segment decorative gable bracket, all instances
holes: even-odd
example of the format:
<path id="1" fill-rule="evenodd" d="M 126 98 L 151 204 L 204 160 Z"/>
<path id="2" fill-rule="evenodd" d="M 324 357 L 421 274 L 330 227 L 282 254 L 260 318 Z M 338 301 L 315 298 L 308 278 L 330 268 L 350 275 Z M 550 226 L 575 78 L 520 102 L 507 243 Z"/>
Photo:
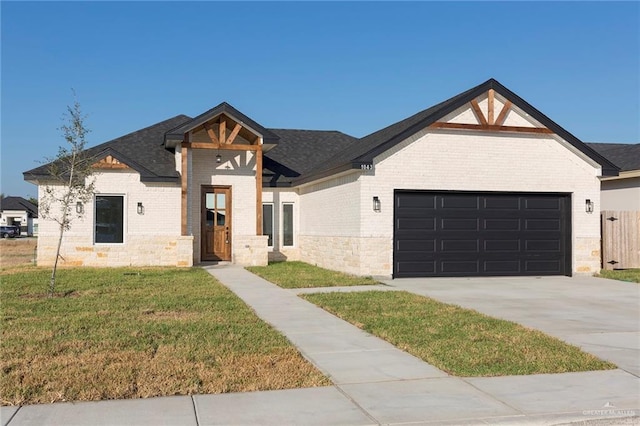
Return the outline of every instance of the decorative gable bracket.
<path id="1" fill-rule="evenodd" d="M 490 88 L 487 92 L 487 115 L 483 112 L 476 97 L 469 102 L 472 111 L 479 124 L 461 123 L 457 123 L 438 121 L 433 123 L 428 127 L 436 129 L 451 129 L 480 131 L 503 132 L 529 133 L 540 134 L 550 134 L 555 133 L 550 129 L 543 127 L 509 126 L 503 125 L 506 118 L 513 105 L 511 101 L 506 100 L 497 116 L 495 114 L 495 90 Z"/>

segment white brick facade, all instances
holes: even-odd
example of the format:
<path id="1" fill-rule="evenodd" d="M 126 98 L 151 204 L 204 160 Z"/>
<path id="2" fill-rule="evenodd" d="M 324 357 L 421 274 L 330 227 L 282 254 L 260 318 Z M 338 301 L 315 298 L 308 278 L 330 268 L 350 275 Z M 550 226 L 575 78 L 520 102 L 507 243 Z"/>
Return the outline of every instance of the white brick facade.
<path id="1" fill-rule="evenodd" d="M 599 205 L 600 197 L 599 168 L 550 135 L 474 132 L 454 130 L 422 130 L 374 159 L 374 170 L 365 172 L 355 171 L 350 175 L 307 186 L 300 190 L 300 202 L 304 215 L 300 220 L 300 259 L 326 267 L 356 274 L 390 276 L 393 271 L 393 210 L 395 189 L 423 190 L 571 193 L 572 205 L 571 221 L 572 273 L 594 273 L 600 269 L 600 242 L 599 215 L 585 213 L 585 200 L 589 199 Z M 382 207 L 379 213 L 373 211 L 372 198 L 378 195 Z M 469 116 L 468 111 L 459 110 L 449 115 L 453 117 Z M 517 121 L 511 118 L 521 126 L 524 120 Z"/>
<path id="2" fill-rule="evenodd" d="M 180 237 L 180 188 L 174 184 L 158 183 L 141 183 L 138 173 L 131 171 L 105 171 L 96 175 L 95 193 L 99 195 L 109 195 L 124 196 L 124 243 L 94 243 L 94 201 L 84 204 L 84 216 L 73 221 L 71 228 L 64 233 L 60 265 L 65 266 L 143 266 L 147 265 L 182 266 L 189 266 L 193 265 L 192 248 L 192 237 Z M 37 253 L 38 265 L 44 266 L 52 265 L 54 261 L 59 229 L 56 223 L 50 220 L 40 219 Z M 137 214 L 137 205 L 141 201 L 145 213 Z M 43 197 L 43 187 L 39 186 L 39 199 Z"/>
<path id="3" fill-rule="evenodd" d="M 191 145 L 186 158 L 187 205 L 186 236 L 182 236 L 182 183 L 141 183 L 139 174 L 131 169 L 103 171 L 97 175 L 96 194 L 122 196 L 124 201 L 124 242 L 116 244 L 101 244 L 94 241 L 94 202 L 86 203 L 84 218 L 76 221 L 66 234 L 62 248 L 63 264 L 92 266 L 167 265 L 189 266 L 201 261 L 202 187 L 223 187 L 231 190 L 231 260 L 240 265 L 264 265 L 269 260 L 301 260 L 321 266 L 360 275 L 389 276 L 393 273 L 394 215 L 394 190 L 407 190 L 519 193 L 563 193 L 571 196 L 571 273 L 593 273 L 600 269 L 600 237 L 599 214 L 585 212 L 585 200 L 590 199 L 599 208 L 601 166 L 573 145 L 554 134 L 542 132 L 542 124 L 498 94 L 486 93 L 452 112 L 453 106 L 438 119 L 443 128 L 404 129 L 415 133 L 398 142 L 394 139 L 385 141 L 385 151 L 373 158 L 373 169 L 364 171 L 337 167 L 340 173 L 292 187 L 263 188 L 261 194 L 256 193 L 256 151 L 224 149 L 222 145 L 202 146 L 213 141 L 201 123 L 178 135 L 174 154 L 176 171 L 182 173 L 183 161 L 181 149 L 184 134 Z M 42 265 L 53 263 L 58 230 L 53 222 L 41 219 L 37 261 Z M 256 235 L 258 194 L 263 203 L 273 205 L 273 244 L 268 248 L 268 236 Z M 283 208 L 293 206 L 293 241 L 285 245 L 283 235 Z M 238 137 L 235 144 L 261 143 L 261 137 L 245 133 L 253 142 Z M 382 211 L 373 211 L 373 197 L 379 197 Z M 528 107 L 522 106 L 541 121 L 548 120 Z M 144 206 L 143 215 L 137 212 L 138 202 Z M 208 130 L 224 129 L 222 122 Z M 499 126 L 516 126 L 507 131 Z M 500 115 L 499 125 L 494 121 Z"/>

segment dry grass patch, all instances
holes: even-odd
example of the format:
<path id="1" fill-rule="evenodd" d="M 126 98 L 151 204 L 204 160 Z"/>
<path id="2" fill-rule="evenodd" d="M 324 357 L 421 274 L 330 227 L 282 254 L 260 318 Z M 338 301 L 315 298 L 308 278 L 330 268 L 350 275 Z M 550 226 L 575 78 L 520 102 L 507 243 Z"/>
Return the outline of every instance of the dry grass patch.
<path id="1" fill-rule="evenodd" d="M 203 270 L 166 268 L 136 270 L 126 269 L 85 269 L 59 270 L 57 298 L 40 297 L 47 292 L 49 270 L 38 269 L 27 273 L 2 275 L 2 339 L 0 343 L 0 397 L 3 405 L 149 397 L 158 396 L 282 389 L 326 385 L 331 383 L 299 354 L 285 338 L 262 321 L 240 300 Z"/>
<path id="2" fill-rule="evenodd" d="M 34 267 L 35 250 L 37 243 L 37 238 L 16 238 L 14 239 L 0 239 L 0 267 L 3 272 L 10 271 L 20 272 L 33 269 Z"/>
<path id="3" fill-rule="evenodd" d="M 370 291 L 357 293 L 331 293 L 306 295 L 302 297 L 371 333 L 418 357 L 444 371 L 457 376 L 491 376 L 557 373 L 611 369 L 615 366 L 562 341 L 535 330 L 529 329 L 512 322 L 489 317 L 477 312 L 405 292 L 391 292 Z"/>

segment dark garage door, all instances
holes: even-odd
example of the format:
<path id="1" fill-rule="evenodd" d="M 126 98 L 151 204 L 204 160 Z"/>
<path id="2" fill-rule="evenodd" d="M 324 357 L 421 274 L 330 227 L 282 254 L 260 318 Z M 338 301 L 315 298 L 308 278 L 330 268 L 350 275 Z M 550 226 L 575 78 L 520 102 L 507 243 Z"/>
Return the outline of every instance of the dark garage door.
<path id="1" fill-rule="evenodd" d="M 536 275 L 570 275 L 570 196 L 565 194 L 479 193 L 451 192 L 395 191 L 394 231 L 394 277 Z"/>

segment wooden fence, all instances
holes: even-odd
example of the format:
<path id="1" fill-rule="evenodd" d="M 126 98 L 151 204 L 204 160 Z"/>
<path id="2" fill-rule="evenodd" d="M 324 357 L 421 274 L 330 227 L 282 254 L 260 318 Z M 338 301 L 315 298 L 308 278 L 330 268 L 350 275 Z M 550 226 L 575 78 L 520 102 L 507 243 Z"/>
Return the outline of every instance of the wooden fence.
<path id="1" fill-rule="evenodd" d="M 602 267 L 607 270 L 618 269 L 640 268 L 640 211 L 601 211 L 601 218 L 602 242 Z"/>

